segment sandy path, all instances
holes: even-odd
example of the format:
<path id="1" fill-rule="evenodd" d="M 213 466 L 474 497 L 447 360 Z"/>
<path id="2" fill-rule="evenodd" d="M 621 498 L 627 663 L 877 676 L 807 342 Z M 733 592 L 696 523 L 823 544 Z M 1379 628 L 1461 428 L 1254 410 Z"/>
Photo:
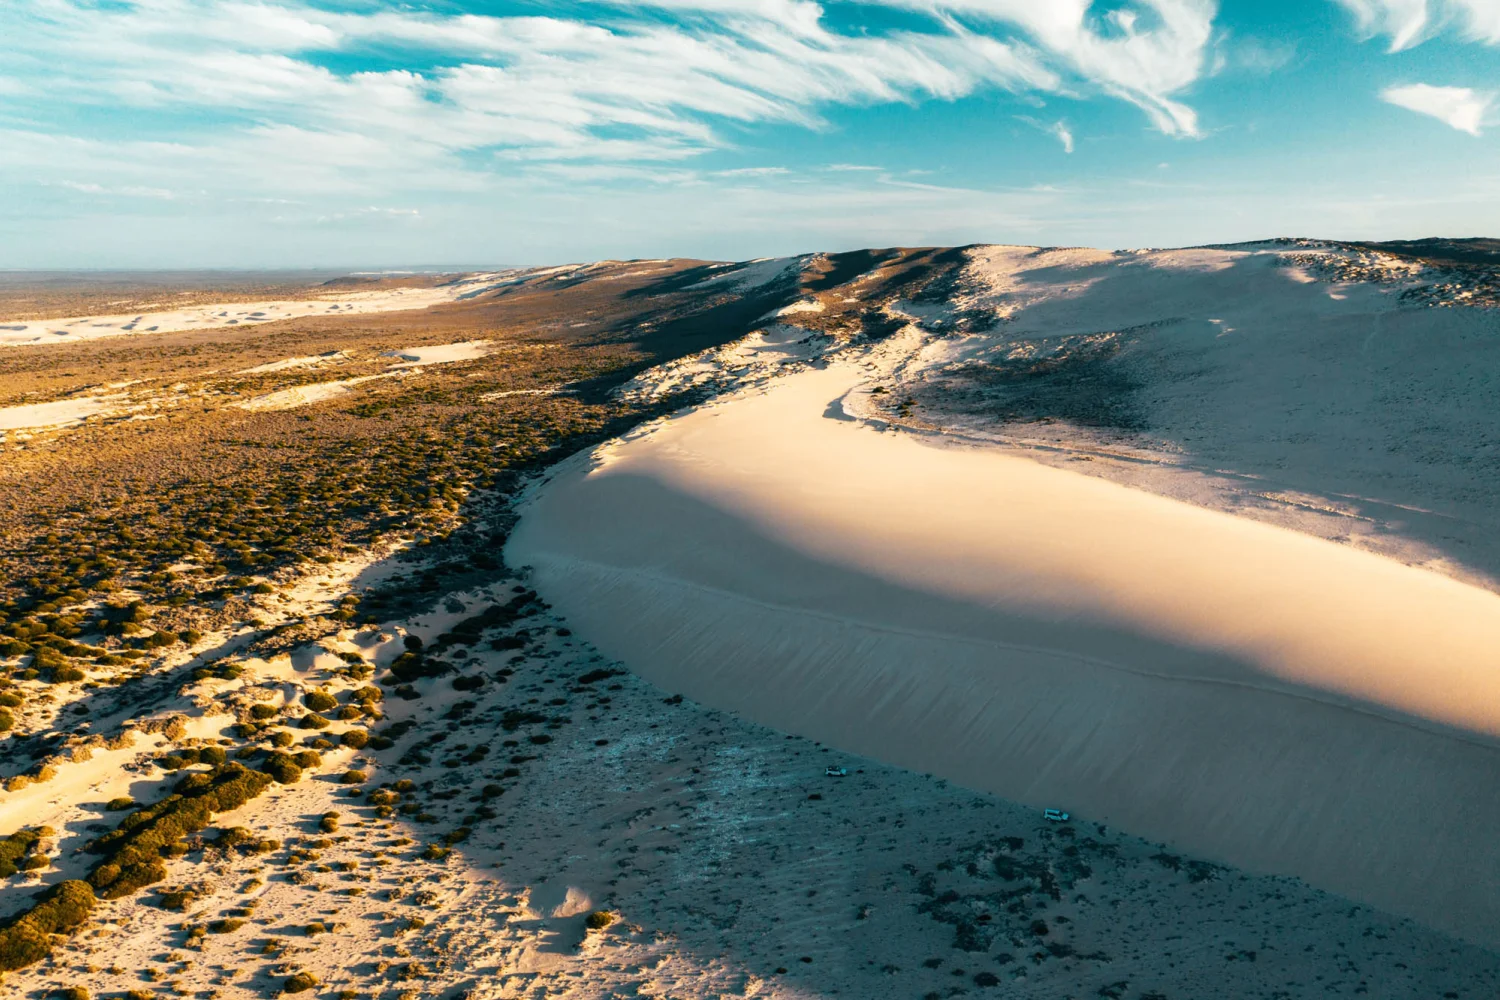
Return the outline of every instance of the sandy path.
<path id="1" fill-rule="evenodd" d="M 604 450 L 592 471 L 577 461 L 538 496 L 511 543 L 507 561 L 535 566 L 537 587 L 594 643 L 662 685 L 791 731 L 1037 805 L 1054 805 L 1253 870 L 1287 873 L 1490 946 L 1500 943 L 1500 852 L 1489 833 L 1500 824 L 1492 777 L 1500 767 L 1500 596 L 1353 549 L 985 450 L 933 448 L 908 435 L 882 434 L 845 418 L 837 401 L 860 377 L 838 366 L 785 379 L 766 392 L 700 410 Z"/>

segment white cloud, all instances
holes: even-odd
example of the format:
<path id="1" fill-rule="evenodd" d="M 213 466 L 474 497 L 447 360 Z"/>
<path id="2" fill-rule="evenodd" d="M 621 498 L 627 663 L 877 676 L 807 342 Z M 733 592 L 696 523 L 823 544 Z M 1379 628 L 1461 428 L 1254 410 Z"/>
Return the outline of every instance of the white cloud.
<path id="1" fill-rule="evenodd" d="M 1093 14 L 1093 0 L 878 0 L 889 5 L 928 10 L 984 22 L 1014 25 L 1053 59 L 1065 65 L 1091 85 L 1143 108 L 1156 128 L 1169 135 L 1198 136 L 1197 113 L 1175 97 L 1204 75 L 1217 7 L 1217 0 L 1141 0 L 1128 7 L 1116 7 L 1101 16 Z"/>
<path id="2" fill-rule="evenodd" d="M 1072 133 L 1065 123 L 1057 121 L 1051 129 L 1052 133 L 1057 137 L 1063 146 L 1065 152 L 1071 154 L 1074 150 L 1074 138 Z"/>
<path id="3" fill-rule="evenodd" d="M 1354 15 L 1358 29 L 1368 37 L 1389 36 L 1389 51 L 1393 53 L 1413 47 L 1450 28 L 1467 40 L 1491 45 L 1500 44 L 1500 0 L 1335 0 Z"/>
<path id="4" fill-rule="evenodd" d="M 1074 136 L 1068 125 L 1062 121 L 1047 123 L 1030 116 L 1018 115 L 1016 119 L 1026 124 L 1057 139 L 1063 147 L 1065 153 L 1071 154 L 1074 150 Z"/>
<path id="5" fill-rule="evenodd" d="M 107 204 L 107 214 L 155 219 L 182 218 L 265 219 L 287 204 L 309 206 L 296 220 L 415 230 L 438 225 L 439 205 L 506 200 L 532 185 L 757 190 L 774 184 L 815 186 L 766 166 L 730 173 L 691 169 L 695 156 L 734 149 L 747 125 L 770 123 L 821 130 L 832 108 L 951 100 L 1005 92 L 1038 108 L 1056 96 L 1125 100 L 1165 135 L 1196 135 L 1200 129 L 1187 93 L 1206 71 L 1216 0 L 844 0 L 839 11 L 905 7 L 901 28 L 841 28 L 811 0 L 582 0 L 564 5 L 525 4 L 549 17 L 452 14 L 458 3 L 401 5 L 331 0 L 9 0 L 0 2 L 0 188 L 38 191 L 51 178 L 68 177 L 88 189 L 52 184 L 33 212 L 65 214 L 85 203 Z M 826 184 L 861 184 L 858 163 L 827 167 Z M 420 217 L 360 208 L 382 204 L 422 205 Z M 1060 123 L 1043 126 L 1068 150 L 1072 131 Z"/>
<path id="6" fill-rule="evenodd" d="M 1418 84 L 1388 87 L 1381 94 L 1382 99 L 1394 105 L 1436 118 L 1454 128 L 1475 136 L 1480 135 L 1481 127 L 1488 123 L 1489 110 L 1495 105 L 1496 95 L 1492 92 L 1478 92 L 1469 88 Z"/>

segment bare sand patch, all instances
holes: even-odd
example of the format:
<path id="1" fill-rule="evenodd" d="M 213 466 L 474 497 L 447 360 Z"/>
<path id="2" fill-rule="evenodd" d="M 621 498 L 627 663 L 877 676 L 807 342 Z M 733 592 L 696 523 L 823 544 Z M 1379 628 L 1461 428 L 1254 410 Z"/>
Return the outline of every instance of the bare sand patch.
<path id="1" fill-rule="evenodd" d="M 391 377 L 383 373 L 378 375 L 292 387 L 256 397 L 234 404 L 238 408 L 254 411 L 267 411 L 291 409 L 339 397 L 352 392 L 355 386 L 375 379 Z"/>
<path id="2" fill-rule="evenodd" d="M 414 367 L 436 364 L 441 364 L 478 359 L 489 353 L 491 345 L 489 340 L 474 340 L 455 343 L 408 348 L 397 351 L 389 352 L 389 356 L 399 359 L 393 368 Z"/>
<path id="3" fill-rule="evenodd" d="M 89 396 L 39 403 L 0 408 L 0 431 L 56 427 L 79 423 L 91 416 L 106 412 L 124 396 Z"/>
<path id="4" fill-rule="evenodd" d="M 243 325 L 253 326 L 288 319 L 341 315 L 357 315 L 423 309 L 469 299 L 514 278 L 513 274 L 499 272 L 475 274 L 434 287 L 398 287 L 358 292 L 338 292 L 307 299 L 217 303 L 153 312 L 113 315 L 93 315 L 37 320 L 0 320 L 0 347 L 69 342 L 135 334 L 204 330 Z"/>

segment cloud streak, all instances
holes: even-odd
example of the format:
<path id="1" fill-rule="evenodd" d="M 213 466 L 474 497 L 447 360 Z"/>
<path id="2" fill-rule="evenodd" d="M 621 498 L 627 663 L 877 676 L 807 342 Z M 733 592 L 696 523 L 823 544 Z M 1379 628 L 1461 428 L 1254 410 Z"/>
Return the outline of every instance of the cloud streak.
<path id="1" fill-rule="evenodd" d="M 1500 0 L 1335 0 L 1354 16 L 1358 30 L 1367 37 L 1389 37 L 1389 52 L 1395 53 L 1414 47 L 1447 30 L 1455 30 L 1464 40 L 1491 45 L 1500 44 Z"/>
<path id="2" fill-rule="evenodd" d="M 732 126 L 768 122 L 820 129 L 828 107 L 952 100 L 987 90 L 1045 95 L 1105 94 L 1142 107 L 1155 127 L 1169 135 L 1196 135 L 1196 114 L 1174 96 L 1200 76 L 1215 6 L 1212 0 L 1143 0 L 1095 18 L 1089 0 L 1035 4 L 1018 0 L 867 0 L 867 6 L 904 6 L 926 17 L 903 30 L 842 32 L 830 26 L 822 6 L 805 0 L 643 0 L 596 3 L 593 17 L 501 16 L 319 6 L 306 0 L 138 0 L 102 6 L 85 0 L 13 0 L 0 11 L 0 115 L 12 125 L 47 132 L 46 122 L 103 113 L 139 126 L 146 137 L 195 147 L 258 146 L 264 154 L 318 155 L 324 171 L 369 175 L 377 163 L 444 164 L 447 181 L 509 161 L 674 161 L 733 146 Z M 383 65 L 362 71 L 334 68 L 363 62 Z"/>
<path id="3" fill-rule="evenodd" d="M 1388 88 L 1381 93 L 1382 99 L 1391 104 L 1433 117 L 1457 130 L 1476 136 L 1480 136 L 1482 126 L 1489 123 L 1489 112 L 1495 106 L 1496 96 L 1493 92 L 1478 92 L 1470 88 L 1438 86 L 1419 83 Z"/>

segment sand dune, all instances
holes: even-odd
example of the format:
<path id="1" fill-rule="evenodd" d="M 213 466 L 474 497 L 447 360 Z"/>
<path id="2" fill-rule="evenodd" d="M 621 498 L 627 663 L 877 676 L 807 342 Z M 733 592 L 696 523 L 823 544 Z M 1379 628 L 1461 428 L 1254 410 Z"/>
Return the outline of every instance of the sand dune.
<path id="1" fill-rule="evenodd" d="M 791 731 L 1037 805 L 1055 805 L 1252 870 L 1285 873 L 1491 946 L 1500 943 L 1500 854 L 1491 834 L 1500 821 L 1492 784 L 1500 762 L 1500 595 L 1351 548 L 984 449 L 935 447 L 910 435 L 878 431 L 845 417 L 838 400 L 865 377 L 855 366 L 834 364 L 689 414 L 576 462 L 538 494 L 507 550 L 510 563 L 533 565 L 539 589 L 593 642 L 658 683 Z"/>

